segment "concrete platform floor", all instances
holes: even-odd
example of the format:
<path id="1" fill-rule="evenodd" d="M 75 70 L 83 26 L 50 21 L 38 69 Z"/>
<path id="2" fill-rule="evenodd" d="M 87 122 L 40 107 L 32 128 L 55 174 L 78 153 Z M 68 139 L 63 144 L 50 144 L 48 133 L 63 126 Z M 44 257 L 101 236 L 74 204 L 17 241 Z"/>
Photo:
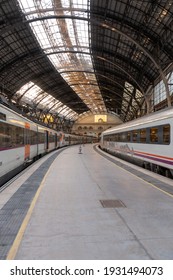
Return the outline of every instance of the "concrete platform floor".
<path id="1" fill-rule="evenodd" d="M 27 226 L 22 241 L 18 236 L 18 243 L 19 247 L 14 259 L 26 260 L 40 260 L 44 259 L 71 260 L 105 260 L 122 259 L 131 260 L 136 259 L 140 260 L 151 259 L 173 259 L 173 196 L 162 191 L 155 187 L 151 184 L 125 170 L 103 157 L 94 150 L 92 145 L 85 145 L 82 149 L 82 154 L 79 154 L 79 146 L 73 146 L 61 152 L 52 163 L 46 176 L 41 185 L 41 190 L 29 221 L 26 225 Z M 125 207 L 104 208 L 99 200 L 121 200 Z M 167 179 L 167 183 L 173 186 L 173 181 Z M 164 184 L 164 179 L 161 179 L 161 183 Z"/>

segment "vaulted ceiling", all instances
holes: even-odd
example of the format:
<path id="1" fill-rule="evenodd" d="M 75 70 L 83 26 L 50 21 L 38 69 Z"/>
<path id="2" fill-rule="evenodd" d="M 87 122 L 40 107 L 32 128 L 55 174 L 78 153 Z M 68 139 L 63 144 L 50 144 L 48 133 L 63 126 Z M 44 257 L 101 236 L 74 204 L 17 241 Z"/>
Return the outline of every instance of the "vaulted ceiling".
<path id="1" fill-rule="evenodd" d="M 48 100 L 43 104 L 51 110 L 55 108 L 68 117 L 75 119 L 84 112 L 102 113 L 111 112 L 118 114 L 123 121 L 134 118 L 143 112 L 146 94 L 150 86 L 154 84 L 155 80 L 165 78 L 165 71 L 173 62 L 173 0 L 106 0 L 48 0 L 0 0 L 0 82 L 1 92 L 10 99 L 20 103 L 28 91 L 28 98 L 32 95 L 28 90 L 36 86 L 40 88 L 39 94 L 33 95 L 33 99 L 30 105 L 38 107 L 42 100 Z M 54 99 L 49 100 L 48 96 Z M 25 90 L 21 89 L 25 85 Z"/>

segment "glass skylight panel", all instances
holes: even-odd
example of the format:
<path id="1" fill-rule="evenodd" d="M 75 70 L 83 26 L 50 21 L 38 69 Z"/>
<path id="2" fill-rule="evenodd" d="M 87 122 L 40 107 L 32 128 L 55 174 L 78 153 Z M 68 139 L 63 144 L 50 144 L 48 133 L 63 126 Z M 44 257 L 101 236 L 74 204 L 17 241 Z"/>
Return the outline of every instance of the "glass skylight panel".
<path id="1" fill-rule="evenodd" d="M 33 0 L 22 0 L 18 2 L 23 2 L 19 4 L 22 4 L 23 7 L 25 12 L 27 13 L 28 12 L 35 11 L 35 7 L 34 2 Z"/>
<path id="2" fill-rule="evenodd" d="M 20 90 L 21 91 L 17 93 L 18 96 L 22 96 L 30 89 L 34 86 L 34 83 L 33 82 L 29 82 L 23 86 Z"/>
<path id="3" fill-rule="evenodd" d="M 166 93 L 165 86 L 163 82 L 164 81 L 160 81 L 154 88 L 154 105 L 156 105 L 166 99 Z M 169 73 L 167 76 L 168 81 L 168 85 L 170 93 L 171 96 L 173 92 L 173 82 L 172 84 L 173 78 L 173 73 Z"/>
<path id="4" fill-rule="evenodd" d="M 40 104 L 43 105 L 47 105 L 45 106 L 49 108 L 49 104 L 53 99 L 53 97 L 49 95 L 47 96 L 42 100 L 41 100 Z"/>
<path id="5" fill-rule="evenodd" d="M 41 89 L 40 89 L 36 86 L 33 87 L 26 92 L 24 96 L 24 99 L 27 99 L 31 101 L 35 99 L 38 95 L 39 94 Z"/>
<path id="6" fill-rule="evenodd" d="M 64 0 L 58 1 L 48 0 L 36 1 L 18 0 L 25 15 L 28 20 L 39 18 L 45 16 L 50 16 L 49 18 L 39 21 L 31 22 L 30 24 L 41 47 L 52 63 L 65 80 L 70 85 L 76 84 L 73 86 L 73 90 L 77 93 L 84 102 L 87 102 L 88 107 L 94 111 L 98 105 L 98 111 L 107 111 L 98 86 L 94 86 L 93 99 L 97 95 L 97 101 L 87 97 L 88 88 L 84 85 L 90 80 L 90 71 L 95 76 L 93 68 L 91 56 L 90 57 L 88 22 L 87 18 L 90 15 L 87 13 L 88 7 L 88 0 Z M 68 18 L 71 16 L 84 18 L 87 20 L 80 20 L 76 18 Z M 77 84 L 82 83 L 84 86 L 80 86 L 80 90 Z M 76 70 L 78 70 L 78 74 L 76 78 Z M 99 104 L 102 104 L 101 108 Z M 97 84 L 96 78 L 95 83 Z M 50 17 L 55 16 L 55 18 Z M 90 88 L 91 91 L 92 86 Z"/>
<path id="7" fill-rule="evenodd" d="M 71 119 L 76 119 L 78 118 L 78 114 L 68 107 L 61 102 L 56 99 L 44 91 L 32 82 L 30 82 L 25 85 L 17 92 L 17 96 L 22 98 L 21 99 L 21 100 L 27 103 L 29 102 L 31 105 L 31 103 L 36 104 L 38 108 L 47 108 L 51 110 L 49 111 L 53 113 L 57 113 L 61 110 L 58 109 L 64 107 L 64 112 L 70 112 L 71 114 Z"/>
<path id="8" fill-rule="evenodd" d="M 44 101 L 44 99 L 48 94 L 42 91 L 40 91 L 40 93 L 35 99 L 36 104 L 40 103 L 43 99 Z"/>

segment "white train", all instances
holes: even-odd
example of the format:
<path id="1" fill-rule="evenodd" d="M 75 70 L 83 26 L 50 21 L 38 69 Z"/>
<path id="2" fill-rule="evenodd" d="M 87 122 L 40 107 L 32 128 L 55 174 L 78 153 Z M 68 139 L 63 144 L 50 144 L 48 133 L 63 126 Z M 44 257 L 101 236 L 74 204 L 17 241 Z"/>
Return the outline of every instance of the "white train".
<path id="1" fill-rule="evenodd" d="M 100 141 L 100 147 L 104 150 L 114 155 L 126 160 L 144 167 L 155 172 L 163 175 L 167 177 L 173 177 L 173 108 L 169 108 L 171 109 L 162 110 L 128 122 L 107 130 L 102 133 Z"/>
<path id="2" fill-rule="evenodd" d="M 3 184 L 20 171 L 29 163 L 39 158 L 45 154 L 51 151 L 61 147 L 70 145 L 79 144 L 83 143 L 83 137 L 81 136 L 66 134 L 60 131 L 59 132 L 33 122 L 24 117 L 5 106 L 0 103 L 0 186 Z M 85 139 L 85 143 L 88 140 L 88 139 Z"/>

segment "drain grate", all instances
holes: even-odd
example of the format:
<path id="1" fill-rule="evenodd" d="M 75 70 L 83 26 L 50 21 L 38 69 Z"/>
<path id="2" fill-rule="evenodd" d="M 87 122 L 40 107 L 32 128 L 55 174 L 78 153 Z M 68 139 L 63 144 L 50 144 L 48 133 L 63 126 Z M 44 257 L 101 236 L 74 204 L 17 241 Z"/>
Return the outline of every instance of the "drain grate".
<path id="1" fill-rule="evenodd" d="M 120 200 L 100 200 L 100 202 L 104 208 L 117 208 L 124 207 L 124 208 L 126 207 L 124 203 Z"/>

